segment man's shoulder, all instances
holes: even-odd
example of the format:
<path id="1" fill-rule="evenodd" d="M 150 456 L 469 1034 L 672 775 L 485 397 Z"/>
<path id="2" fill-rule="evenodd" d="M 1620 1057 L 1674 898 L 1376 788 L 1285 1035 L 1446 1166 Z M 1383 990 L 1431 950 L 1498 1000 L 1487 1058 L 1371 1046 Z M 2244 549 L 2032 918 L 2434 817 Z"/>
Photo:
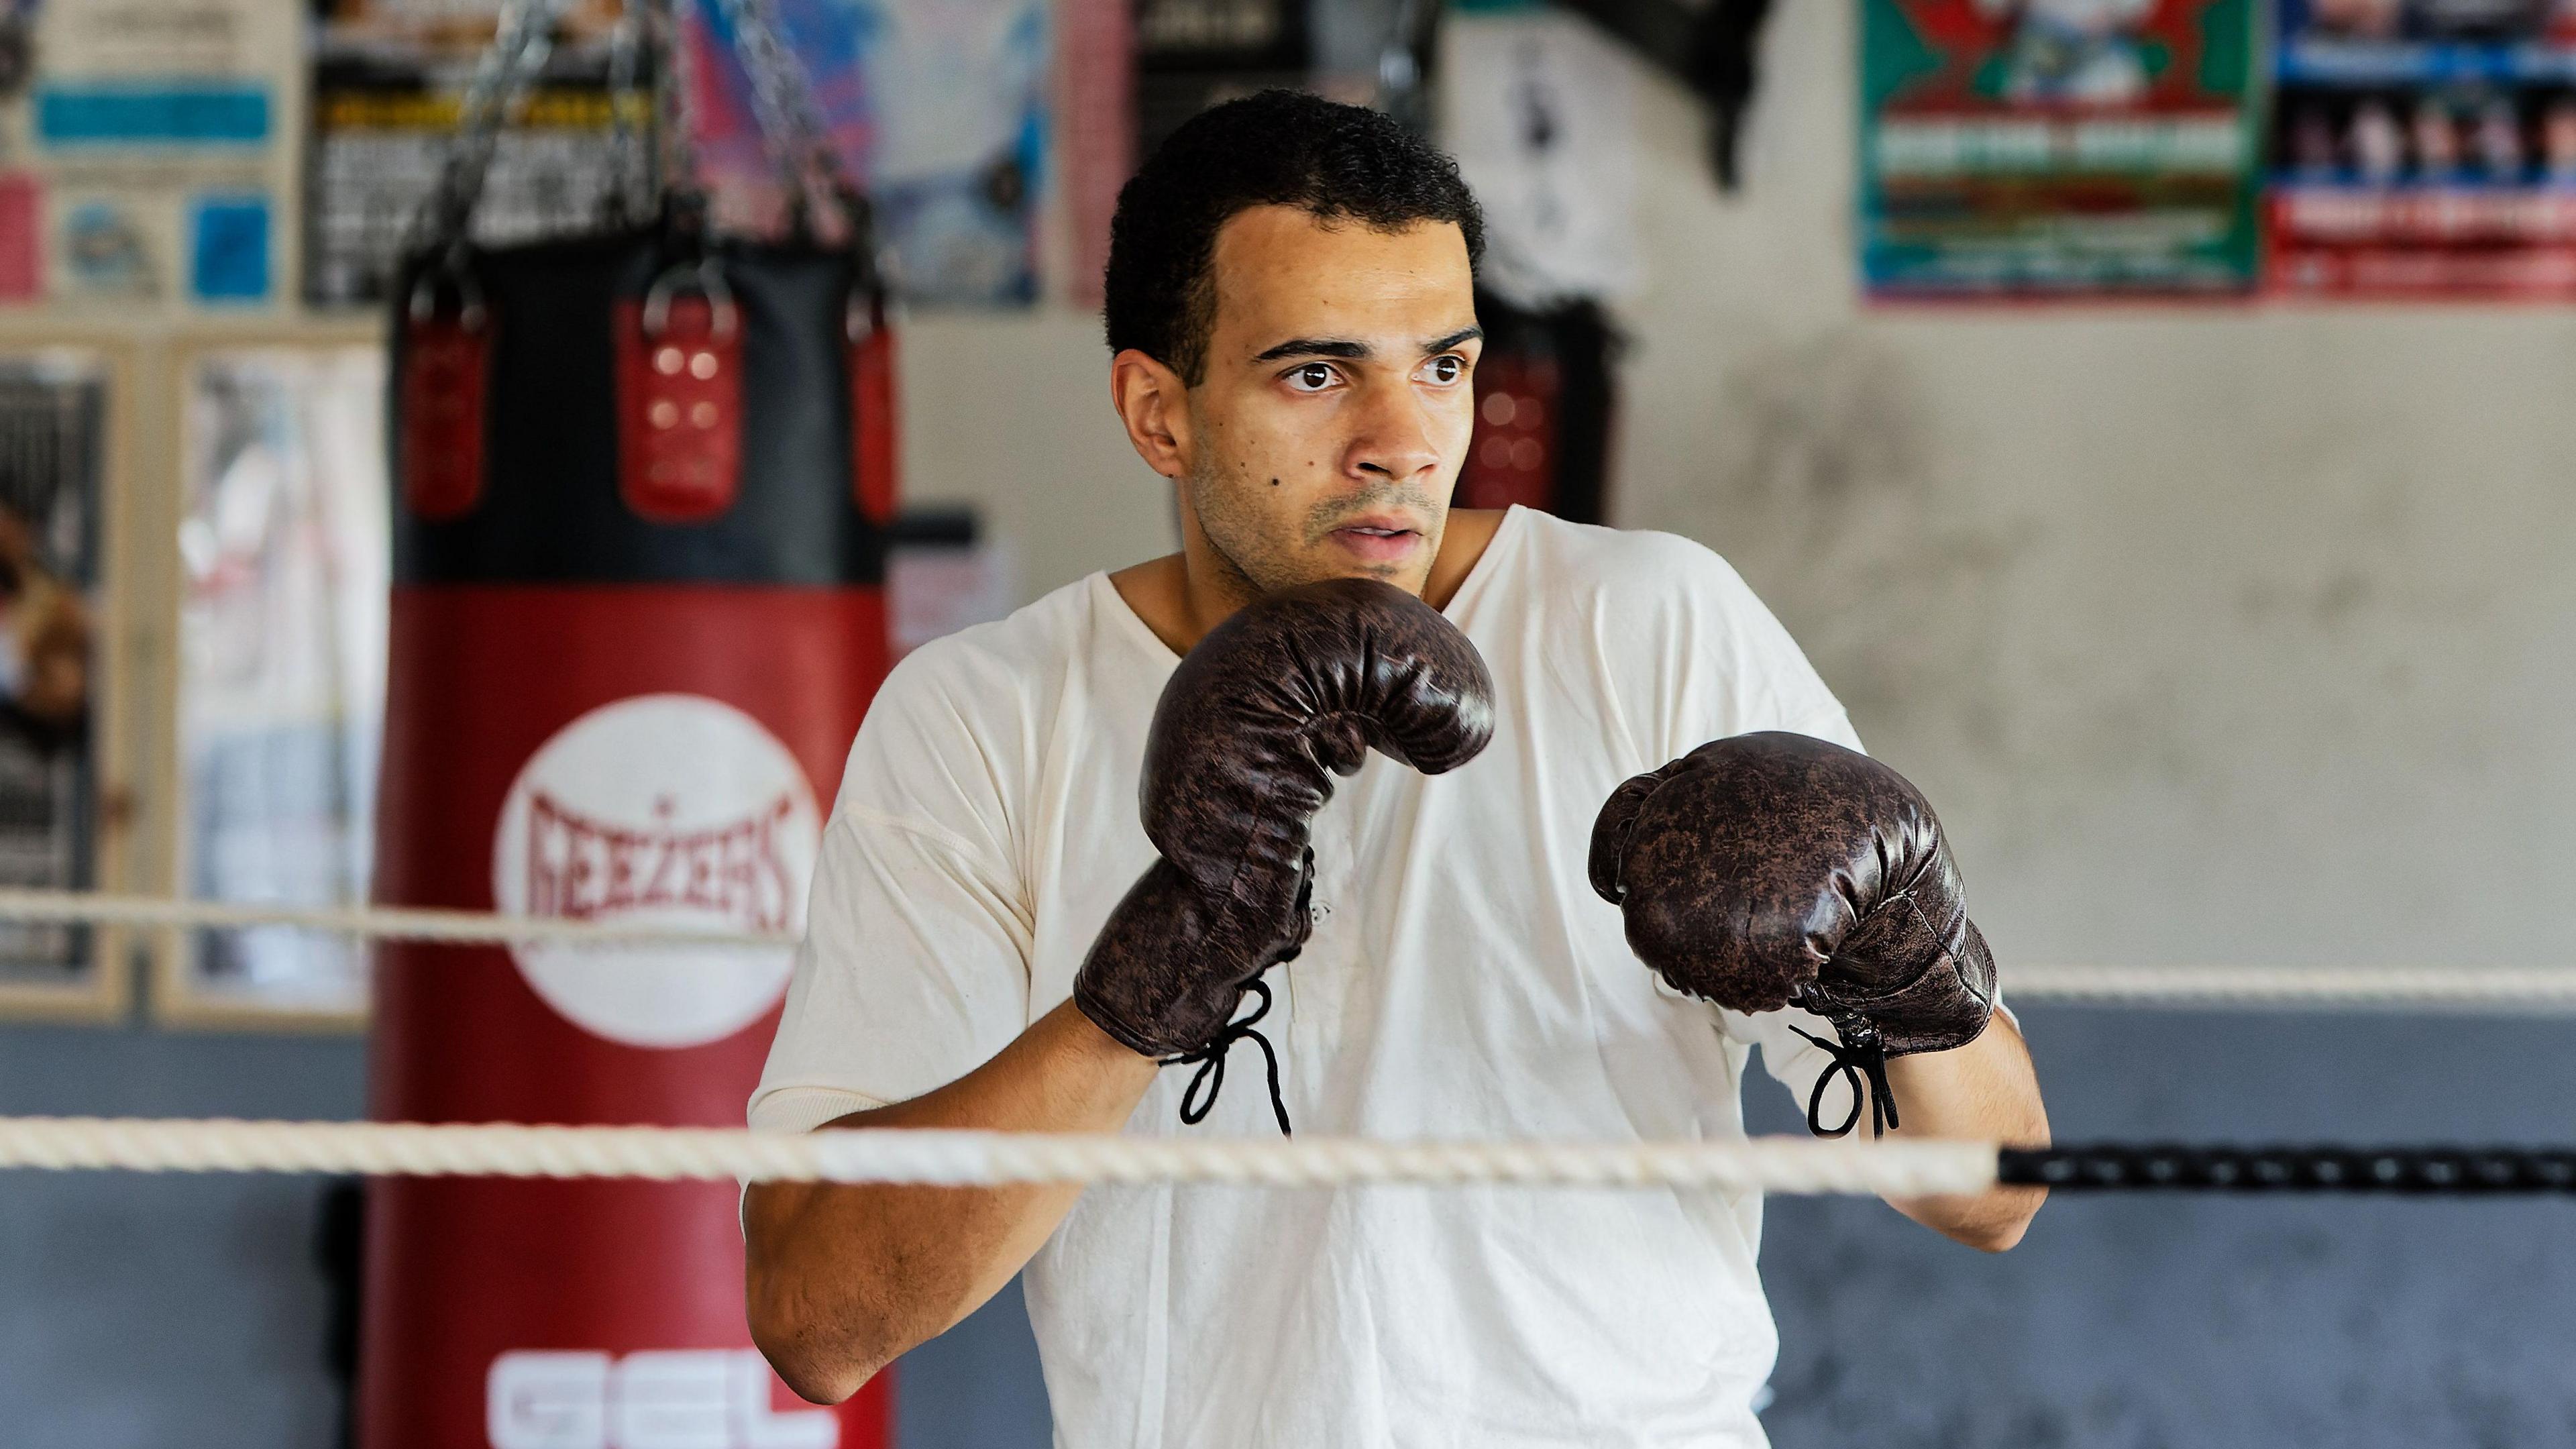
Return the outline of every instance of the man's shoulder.
<path id="1" fill-rule="evenodd" d="M 899 661 L 881 689 L 880 698 L 966 694 L 980 696 L 999 690 L 1014 694 L 1033 681 L 1059 676 L 1081 659 L 1092 624 L 1094 578 L 1086 577 L 1052 591 L 1001 619 L 974 625 L 920 644 Z"/>
<path id="2" fill-rule="evenodd" d="M 1094 630 L 1086 590 L 1092 580 L 1079 580 L 1006 616 L 927 641 L 899 660 L 872 699 L 845 768 L 840 802 L 899 820 L 930 823 L 960 834 L 1000 840 L 1008 811 L 995 803 L 1014 798 L 1054 713 L 1085 692 L 1074 677 L 1083 670 Z"/>
<path id="3" fill-rule="evenodd" d="M 1592 599 L 1603 607 L 1625 610 L 1645 606 L 1683 606 L 1729 611 L 1758 604 L 1742 578 L 1720 554 L 1698 541 L 1674 533 L 1571 522 L 1534 511 L 1527 516 L 1530 566 L 1540 575 L 1536 581 L 1553 601 L 1572 596 Z"/>

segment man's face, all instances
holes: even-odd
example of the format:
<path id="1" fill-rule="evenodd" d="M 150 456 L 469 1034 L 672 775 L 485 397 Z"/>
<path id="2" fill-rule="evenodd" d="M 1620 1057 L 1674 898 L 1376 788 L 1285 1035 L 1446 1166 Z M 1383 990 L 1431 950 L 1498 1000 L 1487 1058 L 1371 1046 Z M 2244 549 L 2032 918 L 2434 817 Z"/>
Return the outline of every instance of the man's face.
<path id="1" fill-rule="evenodd" d="M 1426 222 L 1388 233 L 1354 222 L 1326 223 L 1297 208 L 1266 206 L 1239 213 L 1220 230 L 1214 254 L 1215 314 L 1202 383 L 1188 392 L 1190 424 L 1182 502 L 1221 561 L 1257 594 L 1331 577 L 1374 576 L 1419 594 L 1428 575 L 1473 426 L 1472 370 L 1482 345 L 1474 314 L 1472 276 L 1462 234 L 1454 224 Z"/>

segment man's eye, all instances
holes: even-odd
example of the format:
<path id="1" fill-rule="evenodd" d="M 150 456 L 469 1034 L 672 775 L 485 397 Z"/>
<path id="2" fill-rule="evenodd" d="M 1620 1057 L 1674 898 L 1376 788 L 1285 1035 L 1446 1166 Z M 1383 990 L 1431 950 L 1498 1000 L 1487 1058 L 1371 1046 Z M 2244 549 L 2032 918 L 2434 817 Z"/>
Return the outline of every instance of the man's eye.
<path id="1" fill-rule="evenodd" d="M 1457 382 L 1464 376 L 1465 368 L 1463 359 L 1453 355 L 1443 355 L 1426 362 L 1424 375 L 1428 381 L 1444 385 Z"/>
<path id="2" fill-rule="evenodd" d="M 1327 364 L 1315 363 L 1298 367 L 1286 375 L 1289 383 L 1295 390 L 1314 392 L 1328 388 L 1336 379 L 1335 371 Z"/>

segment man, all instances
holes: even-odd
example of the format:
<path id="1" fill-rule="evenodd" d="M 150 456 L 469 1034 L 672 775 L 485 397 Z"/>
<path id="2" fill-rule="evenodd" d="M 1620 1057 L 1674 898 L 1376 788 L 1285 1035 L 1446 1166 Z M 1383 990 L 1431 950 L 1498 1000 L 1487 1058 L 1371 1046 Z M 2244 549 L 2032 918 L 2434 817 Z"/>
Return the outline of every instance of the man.
<path id="1" fill-rule="evenodd" d="M 908 657 L 880 693 L 857 741 L 821 853 L 806 945 L 751 1120 L 763 1129 L 899 1126 L 1246 1136 L 1276 1132 L 1265 1092 L 1239 1080 L 1197 1130 L 1179 1121 L 1190 1073 L 1159 1070 L 1162 1036 L 1131 1021 L 1135 932 L 1168 865 L 1189 869 L 1193 838 L 1165 808 L 1175 747 L 1221 756 L 1238 741 L 1175 740 L 1155 716 L 1183 656 L 1216 663 L 1173 690 L 1180 703 L 1239 688 L 1279 640 L 1353 657 L 1332 592 L 1366 593 L 1382 637 L 1428 653 L 1445 717 L 1389 735 L 1384 698 L 1364 701 L 1381 748 L 1335 789 L 1314 769 L 1250 900 L 1300 916 L 1261 923 L 1237 974 L 1267 982 L 1286 1110 L 1299 1132 L 1379 1138 L 1736 1139 L 1749 1049 L 1802 1098 L 1828 1066 L 1826 1021 L 1801 1011 L 1721 1012 L 1648 970 L 1586 875 L 1596 818 L 1621 783 L 1710 741 L 1768 729 L 1853 744 L 1845 715 L 1779 627 L 1720 559 L 1683 539 L 1446 508 L 1472 429 L 1478 212 L 1450 162 L 1369 112 L 1275 92 L 1213 109 L 1179 130 L 1122 194 L 1107 284 L 1112 398 L 1139 456 L 1176 486 L 1183 550 L 1070 588 Z M 1750 1404 L 1777 1346 L 1755 1270 L 1759 1198 L 1716 1193 L 1012 1187 L 986 1190 L 772 1183 L 746 1195 L 753 1333 L 791 1387 L 827 1402 L 970 1312 L 1023 1268 L 1060 1443 L 1075 1445 L 1760 1444 Z M 2002 1015 L 1970 1044 L 1886 1063 L 1907 1135 L 2044 1141 L 2045 1123 L 2020 1038 Z M 1959 1240 L 1998 1250 L 2017 1239 L 2037 1197 L 2001 1191 L 1896 1206 Z M 1464 684 L 1437 633 L 1471 640 L 1491 682 Z"/>

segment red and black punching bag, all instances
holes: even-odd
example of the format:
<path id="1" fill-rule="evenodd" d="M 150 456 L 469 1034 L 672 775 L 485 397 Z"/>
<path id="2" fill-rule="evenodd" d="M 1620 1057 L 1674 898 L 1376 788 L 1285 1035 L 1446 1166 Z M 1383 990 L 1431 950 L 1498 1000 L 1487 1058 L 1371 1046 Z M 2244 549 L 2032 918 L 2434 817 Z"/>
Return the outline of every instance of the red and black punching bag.
<path id="1" fill-rule="evenodd" d="M 393 373 L 395 567 L 376 893 L 380 902 L 691 928 L 799 932 L 814 855 L 849 742 L 886 667 L 885 525 L 893 503 L 888 337 L 874 277 L 854 249 L 719 244 L 659 224 L 586 240 L 442 255 L 406 276 Z M 368 1449 L 875 1449 L 887 1441 L 883 1386 L 834 1411 L 796 1402 L 753 1350 L 745 1323 L 736 1188 L 724 1183 L 389 1178 L 373 1184 L 368 1223 L 358 1441 Z M 739 1125 L 776 1024 L 788 951 L 390 945 L 377 957 L 371 1091 L 373 1116 L 396 1121 Z"/>

